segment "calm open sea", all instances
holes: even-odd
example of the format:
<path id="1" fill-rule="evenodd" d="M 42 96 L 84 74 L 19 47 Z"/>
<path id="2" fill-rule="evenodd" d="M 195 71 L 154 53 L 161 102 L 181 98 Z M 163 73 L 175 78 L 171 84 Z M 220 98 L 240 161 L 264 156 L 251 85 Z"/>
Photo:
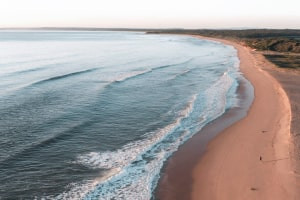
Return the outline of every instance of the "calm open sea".
<path id="1" fill-rule="evenodd" d="M 234 48 L 220 43 L 202 40 L 186 36 L 154 35 L 131 32 L 46 31 L 0 31 L 0 199 L 123 199 L 136 200 L 151 199 L 164 162 L 179 146 L 196 133 L 205 125 L 220 116 L 228 109 L 238 105 L 236 91 L 240 75 L 237 54 Z"/>

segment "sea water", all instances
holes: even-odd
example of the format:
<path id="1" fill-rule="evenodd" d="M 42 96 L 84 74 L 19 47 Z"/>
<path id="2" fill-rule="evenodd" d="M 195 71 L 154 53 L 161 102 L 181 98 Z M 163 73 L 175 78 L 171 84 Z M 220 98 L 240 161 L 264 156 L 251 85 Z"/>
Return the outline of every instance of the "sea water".
<path id="1" fill-rule="evenodd" d="M 240 75 L 237 53 L 233 47 L 219 43 L 186 36 L 164 35 L 151 35 L 139 32 L 39 31 L 0 31 L 0 199 L 114 199 L 145 200 L 153 198 L 153 192 L 157 184 L 162 167 L 167 158 L 205 125 L 223 114 L 226 110 L 239 105 L 236 92 Z"/>

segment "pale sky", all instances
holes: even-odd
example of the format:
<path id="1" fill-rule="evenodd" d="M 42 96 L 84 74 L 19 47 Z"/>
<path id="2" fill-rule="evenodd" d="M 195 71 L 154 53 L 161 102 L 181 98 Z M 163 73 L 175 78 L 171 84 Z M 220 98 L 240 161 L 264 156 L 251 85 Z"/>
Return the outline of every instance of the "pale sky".
<path id="1" fill-rule="evenodd" d="M 194 0 L 0 0 L 0 27 L 100 27 L 111 28 L 109 27 L 150 28 L 238 28 L 242 27 L 251 28 L 300 28 L 300 0 Z"/>

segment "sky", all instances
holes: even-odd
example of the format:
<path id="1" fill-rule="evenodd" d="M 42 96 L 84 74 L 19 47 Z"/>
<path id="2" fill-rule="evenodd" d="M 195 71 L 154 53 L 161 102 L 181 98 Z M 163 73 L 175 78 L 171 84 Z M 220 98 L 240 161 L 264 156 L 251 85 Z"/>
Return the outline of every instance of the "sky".
<path id="1" fill-rule="evenodd" d="M 114 28 L 300 28 L 300 0 L 0 0 L 0 27 L 91 27 Z"/>

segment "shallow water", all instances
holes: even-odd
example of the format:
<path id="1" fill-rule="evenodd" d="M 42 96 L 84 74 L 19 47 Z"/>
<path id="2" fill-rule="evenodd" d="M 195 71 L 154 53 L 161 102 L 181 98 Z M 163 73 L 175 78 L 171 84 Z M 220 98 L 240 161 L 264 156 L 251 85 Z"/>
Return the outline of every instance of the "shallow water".
<path id="1" fill-rule="evenodd" d="M 185 141 L 202 128 L 206 124 L 220 116 L 228 109 L 239 105 L 236 95 L 239 73 L 236 50 L 220 43 L 201 40 L 185 36 L 152 35 L 130 32 L 40 31 L 1 31 L 0 36 L 0 181 L 0 199 L 32 198 L 63 199 L 150 199 L 156 186 L 160 171 L 165 160 Z"/>

